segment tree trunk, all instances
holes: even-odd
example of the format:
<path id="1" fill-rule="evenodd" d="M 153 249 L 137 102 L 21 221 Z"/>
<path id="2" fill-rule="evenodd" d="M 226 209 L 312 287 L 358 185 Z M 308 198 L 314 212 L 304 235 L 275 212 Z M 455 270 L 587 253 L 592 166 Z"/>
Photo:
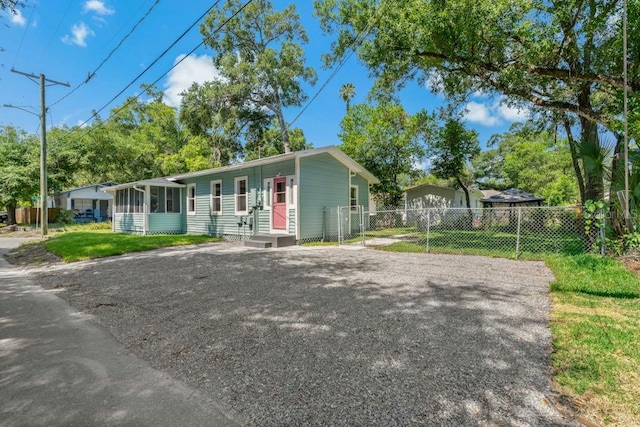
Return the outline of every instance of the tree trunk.
<path id="1" fill-rule="evenodd" d="M 16 224 L 16 211 L 17 205 L 15 204 L 10 204 L 6 206 L 8 217 L 8 225 L 12 225 Z"/>
<path id="2" fill-rule="evenodd" d="M 584 204 L 586 194 L 585 193 L 585 187 L 582 169 L 581 169 L 578 158 L 578 154 L 576 148 L 576 143 L 573 137 L 570 124 L 567 117 L 565 115 L 563 118 L 563 123 L 567 136 L 571 157 L 574 170 L 578 184 L 580 197 L 581 198 L 580 202 Z"/>
<path id="3" fill-rule="evenodd" d="M 473 225 L 473 213 L 471 209 L 470 198 L 470 196 L 468 188 L 463 182 L 459 176 L 455 176 L 458 183 L 463 190 L 465 194 L 467 211 L 467 220 L 465 224 L 465 228 L 467 229 L 471 229 Z"/>
<path id="4" fill-rule="evenodd" d="M 603 171 L 598 168 L 591 170 L 584 169 L 585 199 L 582 201 L 589 200 L 603 200 L 604 196 L 604 192 Z M 593 144 L 594 149 L 600 150 L 599 136 L 596 123 L 581 116 L 578 117 L 581 125 L 581 144 Z M 590 89 L 588 85 L 584 85 L 578 97 L 578 103 L 579 107 L 587 111 L 591 111 Z"/>

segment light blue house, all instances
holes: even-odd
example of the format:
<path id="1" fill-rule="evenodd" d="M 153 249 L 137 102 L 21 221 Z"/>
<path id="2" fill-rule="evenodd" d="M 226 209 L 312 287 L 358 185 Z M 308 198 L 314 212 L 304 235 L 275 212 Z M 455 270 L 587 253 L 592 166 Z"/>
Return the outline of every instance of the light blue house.
<path id="1" fill-rule="evenodd" d="M 290 243 L 319 240 L 326 237 L 326 210 L 339 206 L 348 207 L 364 206 L 368 208 L 370 201 L 370 185 L 380 182 L 374 176 L 335 146 L 283 154 L 243 163 L 163 178 L 139 181 L 110 187 L 104 190 L 114 195 L 113 230 L 117 232 L 147 234 L 202 234 L 237 239 L 272 242 L 275 247 L 286 241 Z M 269 240 L 273 236 L 282 238 Z"/>

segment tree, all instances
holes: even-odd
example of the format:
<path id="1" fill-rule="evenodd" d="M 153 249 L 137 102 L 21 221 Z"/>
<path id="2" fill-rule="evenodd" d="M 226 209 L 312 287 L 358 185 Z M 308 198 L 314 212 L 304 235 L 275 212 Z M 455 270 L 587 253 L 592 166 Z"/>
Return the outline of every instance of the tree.
<path id="1" fill-rule="evenodd" d="M 31 197 L 39 193 L 39 143 L 37 138 L 11 126 L 0 127 L 0 206 L 6 207 L 9 217 L 9 224 L 16 224 L 15 211 L 20 202 L 30 202 Z"/>
<path id="2" fill-rule="evenodd" d="M 350 104 L 351 99 L 355 96 L 355 86 L 351 83 L 346 83 L 341 86 L 339 93 L 340 97 L 345 103 L 347 112 L 348 112 Z"/>
<path id="3" fill-rule="evenodd" d="M 492 136 L 488 144 L 491 148 L 471 160 L 479 182 L 486 188 L 492 188 L 502 190 L 512 186 L 544 198 L 551 205 L 574 203 L 579 196 L 577 181 L 572 172 L 572 164 L 567 138 L 558 138 L 556 133 L 543 128 L 532 122 L 513 124 L 507 133 Z M 588 157 L 587 153 L 581 153 L 584 158 Z"/>
<path id="4" fill-rule="evenodd" d="M 235 141 L 250 140 L 261 133 L 259 127 L 269 127 L 274 119 L 277 123 L 281 136 L 284 152 L 291 152 L 289 129 L 284 113 L 284 108 L 301 105 L 306 99 L 302 86 L 303 81 L 314 85 L 316 77 L 315 71 L 310 67 L 305 66 L 305 57 L 301 44 L 309 42 L 293 4 L 280 11 L 275 11 L 269 0 L 256 0 L 243 6 L 241 0 L 227 0 L 222 8 L 215 8 L 206 18 L 200 29 L 206 45 L 215 51 L 213 62 L 221 76 L 209 85 L 209 93 L 204 93 L 200 102 L 194 105 L 188 98 L 183 106 L 213 110 L 213 117 L 207 121 L 202 121 L 201 129 L 206 129 L 213 133 L 222 132 L 222 137 Z"/>
<path id="5" fill-rule="evenodd" d="M 339 34 L 328 57 L 329 63 L 342 57 L 352 46 L 355 40 L 364 39 L 357 47 L 358 55 L 377 78 L 373 94 L 387 97 L 413 78 L 427 83 L 456 100 L 460 100 L 473 90 L 504 94 L 511 105 L 522 105 L 545 112 L 554 112 L 565 126 L 576 177 L 584 181 L 581 190 L 582 200 L 602 198 L 604 191 L 600 176 L 585 170 L 577 146 L 587 144 L 597 149 L 600 145 L 598 125 L 612 130 L 619 129 L 623 86 L 622 63 L 621 0 L 603 0 L 550 2 L 523 0 L 498 0 L 489 2 L 468 0 L 423 0 L 417 8 L 415 3 L 398 0 L 315 0 L 315 7 L 325 30 Z M 640 84 L 640 61 L 630 61 L 628 87 L 632 93 L 632 104 L 637 101 Z M 629 35 L 640 32 L 640 2 L 629 2 Z M 629 40 L 629 58 L 638 58 L 640 53 L 640 39 L 632 36 Z M 579 128 L 579 136 L 575 141 L 570 132 L 573 127 Z"/>
<path id="6" fill-rule="evenodd" d="M 183 164 L 167 157 L 175 156 L 186 143 L 187 135 L 179 124 L 176 110 L 162 102 L 162 93 L 152 86 L 141 85 L 148 97 L 144 98 L 128 97 L 122 105 L 113 109 L 111 117 L 107 121 L 96 120 L 88 132 L 81 132 L 80 137 L 84 141 L 78 148 L 82 150 L 85 160 L 90 167 L 84 169 L 83 184 L 112 180 L 119 182 L 126 182 L 184 172 Z"/>
<path id="7" fill-rule="evenodd" d="M 402 106 L 391 104 L 379 104 L 374 106 L 363 104 L 358 104 L 351 107 L 341 123 L 341 131 L 339 135 L 342 141 L 340 149 L 359 163 L 379 179 L 380 183 L 372 187 L 378 201 L 385 206 L 399 206 L 403 192 L 402 177 L 416 172 L 418 166 L 424 157 L 425 151 L 424 143 L 430 135 L 433 119 L 423 110 L 412 116 L 406 113 Z"/>
<path id="8" fill-rule="evenodd" d="M 459 117 L 454 116 L 449 112 L 442 115 L 443 123 L 437 130 L 434 137 L 430 142 L 428 151 L 431 156 L 432 169 L 431 170 L 432 174 L 438 178 L 445 179 L 455 179 L 457 183 L 464 192 L 466 200 L 467 208 L 471 208 L 470 196 L 468 186 L 463 179 L 463 175 L 470 159 L 479 153 L 480 149 L 477 132 L 466 128 Z"/>
<path id="9" fill-rule="evenodd" d="M 19 8 L 21 8 L 25 6 L 24 2 L 20 0 L 0 0 L 0 10 L 4 11 L 8 9 L 11 13 L 15 14 Z"/>

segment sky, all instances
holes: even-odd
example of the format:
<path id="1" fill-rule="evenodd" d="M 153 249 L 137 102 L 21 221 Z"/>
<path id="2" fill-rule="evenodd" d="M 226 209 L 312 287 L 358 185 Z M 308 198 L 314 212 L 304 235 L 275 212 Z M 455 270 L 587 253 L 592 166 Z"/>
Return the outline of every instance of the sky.
<path id="1" fill-rule="evenodd" d="M 39 84 L 11 70 L 37 75 L 44 74 L 47 79 L 68 83 L 70 87 L 53 84 L 46 87 L 47 127 L 67 125 L 72 126 L 90 122 L 92 111 L 98 111 L 101 118 L 106 120 L 111 109 L 122 104 L 126 97 L 140 94 L 140 84 L 157 82 L 156 86 L 165 93 L 165 103 L 179 108 L 181 92 L 195 82 L 201 83 L 214 78 L 217 73 L 211 62 L 212 50 L 200 45 L 202 38 L 197 24 L 176 43 L 177 39 L 212 6 L 212 0 L 67 0 L 47 1 L 26 0 L 27 6 L 16 15 L 1 12 L 0 21 L 0 126 L 12 125 L 32 133 L 39 133 L 39 113 L 40 103 Z M 345 113 L 345 105 L 338 95 L 341 84 L 349 82 L 355 85 L 356 93 L 351 105 L 365 102 L 373 81 L 355 55 L 330 79 L 333 70 L 322 68 L 321 55 L 329 51 L 333 36 L 322 33 L 310 0 L 273 0 L 276 10 L 294 2 L 311 42 L 304 46 L 308 65 L 316 69 L 318 78 L 315 87 L 304 85 L 309 99 L 301 108 L 289 108 L 284 112 L 289 123 L 305 108 L 293 126 L 302 128 L 308 140 L 316 147 L 339 144 L 340 123 Z M 525 119 L 525 113 L 500 104 L 500 97 L 474 93 L 466 105 L 465 119 L 468 127 L 477 130 L 482 147 L 493 134 L 505 132 L 513 122 Z M 445 99 L 425 86 L 412 83 L 399 94 L 401 104 L 410 114 L 425 109 L 430 112 L 445 104 Z M 5 103 L 21 108 L 6 108 Z"/>

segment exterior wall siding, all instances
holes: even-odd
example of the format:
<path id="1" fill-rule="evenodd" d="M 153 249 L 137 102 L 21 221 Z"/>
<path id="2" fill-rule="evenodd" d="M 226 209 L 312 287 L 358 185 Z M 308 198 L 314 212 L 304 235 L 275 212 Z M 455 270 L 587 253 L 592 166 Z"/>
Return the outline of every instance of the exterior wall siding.
<path id="1" fill-rule="evenodd" d="M 314 239 L 323 237 L 324 215 L 324 208 L 334 208 L 338 206 L 347 206 L 349 202 L 349 169 L 344 165 L 328 154 L 320 154 L 316 156 L 300 158 L 300 199 L 298 204 L 300 211 L 300 234 L 299 239 Z"/>
<path id="2" fill-rule="evenodd" d="M 235 178 L 247 176 L 248 182 L 248 192 L 254 191 L 260 201 L 262 196 L 263 179 L 278 176 L 294 175 L 295 169 L 295 163 L 292 159 L 278 163 L 259 166 L 247 169 L 213 174 L 184 180 L 184 184 L 196 183 L 196 211 L 195 215 L 184 212 L 182 228 L 187 234 L 201 234 L 222 236 L 227 235 L 250 236 L 256 227 L 258 232 L 269 233 L 269 216 L 272 212 L 265 210 L 259 210 L 256 216 L 252 213 L 241 218 L 235 215 Z M 212 215 L 210 211 L 211 190 L 210 185 L 211 180 L 222 180 L 222 215 Z M 183 191 L 182 202 L 186 207 L 186 191 Z M 250 207 L 251 196 L 249 194 L 248 207 Z M 254 223 L 253 228 L 249 228 L 249 223 Z M 242 220 L 242 225 L 237 224 Z"/>
<path id="3" fill-rule="evenodd" d="M 148 234 L 177 234 L 182 233 L 182 215 L 178 213 L 151 213 L 149 216 L 149 227 Z"/>
<path id="4" fill-rule="evenodd" d="M 114 227 L 116 232 L 136 234 L 143 234 L 144 230 L 144 214 L 140 213 L 116 213 L 113 217 Z"/>

